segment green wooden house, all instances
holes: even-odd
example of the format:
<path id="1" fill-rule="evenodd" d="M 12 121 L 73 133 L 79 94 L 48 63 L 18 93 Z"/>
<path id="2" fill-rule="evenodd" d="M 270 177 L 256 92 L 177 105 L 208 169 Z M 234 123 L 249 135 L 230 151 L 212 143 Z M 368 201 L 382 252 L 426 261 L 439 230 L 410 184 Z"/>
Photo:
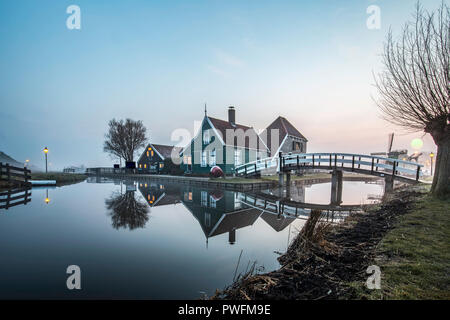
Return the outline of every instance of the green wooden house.
<path id="1" fill-rule="evenodd" d="M 264 142 L 252 127 L 236 123 L 235 118 L 235 111 L 234 107 L 229 107 L 228 112 L 228 121 L 211 117 L 206 114 L 206 111 L 199 130 L 197 134 L 185 148 L 181 151 L 182 162 L 181 167 L 185 173 L 190 173 L 204 175 L 209 174 L 212 167 L 219 166 L 227 176 L 234 174 L 236 166 L 268 157 L 269 150 Z"/>

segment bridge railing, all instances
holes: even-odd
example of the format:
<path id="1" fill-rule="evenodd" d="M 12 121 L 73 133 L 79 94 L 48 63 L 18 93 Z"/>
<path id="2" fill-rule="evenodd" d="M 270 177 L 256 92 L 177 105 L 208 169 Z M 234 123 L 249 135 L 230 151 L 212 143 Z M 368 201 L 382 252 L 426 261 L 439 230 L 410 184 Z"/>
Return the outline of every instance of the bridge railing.
<path id="1" fill-rule="evenodd" d="M 277 168 L 278 168 L 279 161 L 277 157 L 273 158 L 267 158 L 254 161 L 241 165 L 235 167 L 235 174 L 239 176 L 243 175 L 244 176 L 257 174 L 266 169 Z"/>
<path id="2" fill-rule="evenodd" d="M 370 174 L 385 175 L 389 175 L 411 179 L 418 180 L 422 174 L 421 169 L 423 165 L 413 162 L 390 158 L 359 154 L 337 153 L 305 153 L 301 154 L 282 155 L 280 159 L 282 171 L 304 167 L 307 168 L 344 168 L 348 171 L 364 171 Z"/>
<path id="3" fill-rule="evenodd" d="M 265 169 L 275 168 L 279 171 L 283 171 L 306 168 L 318 169 L 323 168 L 331 169 L 336 168 L 343 168 L 349 171 L 355 171 L 378 175 L 390 175 L 415 180 L 417 181 L 422 175 L 421 168 L 423 165 L 413 162 L 390 158 L 359 154 L 337 153 L 304 153 L 300 154 L 283 154 L 279 157 L 268 158 L 254 161 L 241 165 L 235 167 L 235 174 L 238 176 L 250 176 L 258 174 Z"/>

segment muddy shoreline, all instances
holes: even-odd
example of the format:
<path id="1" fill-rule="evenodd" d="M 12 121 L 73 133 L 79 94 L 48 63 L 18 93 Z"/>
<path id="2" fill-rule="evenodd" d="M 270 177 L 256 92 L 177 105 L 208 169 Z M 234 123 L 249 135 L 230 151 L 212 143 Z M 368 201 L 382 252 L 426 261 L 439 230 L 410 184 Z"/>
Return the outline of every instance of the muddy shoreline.
<path id="1" fill-rule="evenodd" d="M 216 292 L 212 299 L 226 299 L 249 300 L 267 299 L 271 300 L 288 299 L 349 299 L 356 298 L 356 294 L 348 283 L 358 281 L 364 284 L 368 276 L 366 272 L 367 267 L 374 264 L 375 250 L 378 244 L 386 233 L 393 228 L 397 216 L 407 213 L 412 207 L 415 201 L 421 194 L 405 186 L 394 192 L 378 206 L 366 212 L 357 213 L 347 218 L 343 224 L 336 226 L 328 225 L 315 221 L 313 215 L 293 242 L 286 253 L 278 258 L 281 266 L 278 270 L 264 274 L 249 274 L 243 275 L 225 290 Z"/>

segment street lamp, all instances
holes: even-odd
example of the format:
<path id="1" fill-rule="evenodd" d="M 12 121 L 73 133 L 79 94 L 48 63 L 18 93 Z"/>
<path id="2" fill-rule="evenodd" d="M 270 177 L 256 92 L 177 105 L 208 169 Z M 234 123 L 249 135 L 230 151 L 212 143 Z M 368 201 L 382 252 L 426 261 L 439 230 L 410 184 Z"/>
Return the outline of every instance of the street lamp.
<path id="1" fill-rule="evenodd" d="M 432 152 L 430 153 L 431 167 L 431 176 L 433 176 L 433 161 L 434 153 Z"/>
<path id="2" fill-rule="evenodd" d="M 46 193 L 45 203 L 48 204 L 50 201 L 48 193 L 48 189 L 47 188 Z"/>
<path id="3" fill-rule="evenodd" d="M 25 162 L 24 166 L 27 167 L 28 164 L 30 160 L 28 159 L 26 159 Z"/>
<path id="4" fill-rule="evenodd" d="M 45 163 L 46 169 L 46 173 L 48 172 L 48 168 L 47 159 L 48 149 L 46 146 L 43 151 L 44 151 L 45 157 Z"/>

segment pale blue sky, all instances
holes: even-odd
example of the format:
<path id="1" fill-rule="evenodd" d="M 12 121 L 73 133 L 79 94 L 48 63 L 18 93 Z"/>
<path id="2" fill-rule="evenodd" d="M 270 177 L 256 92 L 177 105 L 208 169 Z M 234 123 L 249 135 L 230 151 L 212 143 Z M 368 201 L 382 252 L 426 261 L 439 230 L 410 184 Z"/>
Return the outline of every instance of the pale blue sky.
<path id="1" fill-rule="evenodd" d="M 243 1 L 141 1 L 133 0 L 11 1 L 0 0 L 0 150 L 21 161 L 29 158 L 33 164 L 42 165 L 42 148 L 48 145 L 53 169 L 60 169 L 67 165 L 108 166 L 113 162 L 101 151 L 108 120 L 127 117 L 143 120 L 149 131 L 150 140 L 155 143 L 175 144 L 169 140 L 173 130 L 179 128 L 193 129 L 193 121 L 202 119 L 204 102 L 208 102 L 208 114 L 225 119 L 227 106 L 235 105 L 238 123 L 264 128 L 279 115 L 286 116 L 309 140 L 308 151 L 334 151 L 366 153 L 385 150 L 388 133 L 395 130 L 380 118 L 370 95 L 376 95 L 373 85 L 372 71 L 379 71 L 382 46 L 389 26 L 397 33 L 413 11 L 415 0 L 393 0 Z M 81 30 L 66 29 L 66 7 L 76 3 L 81 9 Z M 369 30 L 366 26 L 368 5 L 378 5 L 381 10 L 381 30 Z M 409 141 L 423 134 L 401 135 L 394 142 L 394 148 L 410 148 Z M 441 0 L 428 0 L 421 3 L 427 8 L 437 8 Z M 425 150 L 434 148 L 430 138 L 425 136 Z"/>

